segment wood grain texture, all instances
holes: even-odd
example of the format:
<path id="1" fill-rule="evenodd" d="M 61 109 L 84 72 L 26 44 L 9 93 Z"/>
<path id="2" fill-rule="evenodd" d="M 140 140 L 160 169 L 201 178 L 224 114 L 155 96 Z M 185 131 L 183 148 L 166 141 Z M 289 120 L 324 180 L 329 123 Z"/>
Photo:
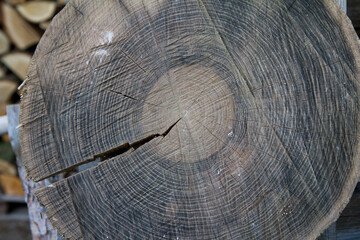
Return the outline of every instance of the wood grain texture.
<path id="1" fill-rule="evenodd" d="M 29 180 L 22 162 L 22 158 L 21 154 L 19 134 L 19 121 L 20 105 L 16 104 L 17 105 L 8 105 L 6 108 L 7 115 L 9 120 L 9 136 L 11 140 L 11 145 L 14 152 L 16 156 L 16 160 L 17 164 L 19 177 L 21 178 L 22 184 L 25 194 L 25 201 L 27 205 L 28 209 L 29 218 L 32 240 L 62 240 L 61 236 L 58 235 L 56 230 L 52 226 L 47 218 L 45 214 L 45 208 L 40 206 L 38 201 L 35 196 L 35 191 L 39 189 L 49 185 L 53 182 L 60 180 L 60 176 L 53 178 L 47 179 L 43 181 L 39 182 L 34 182 Z"/>
<path id="2" fill-rule="evenodd" d="M 360 71 L 359 42 L 349 20 L 334 0 L 274 1 L 267 0 L 241 1 L 200 0 L 174 1 L 120 1 L 76 0 L 70 2 L 49 26 L 35 53 L 23 91 L 20 120 L 22 125 L 21 140 L 25 166 L 30 177 L 40 180 L 93 160 L 102 159 L 98 165 L 40 190 L 37 194 L 39 201 L 47 208 L 49 220 L 65 237 L 73 239 L 314 239 L 335 220 L 348 201 L 359 177 L 359 77 Z"/>

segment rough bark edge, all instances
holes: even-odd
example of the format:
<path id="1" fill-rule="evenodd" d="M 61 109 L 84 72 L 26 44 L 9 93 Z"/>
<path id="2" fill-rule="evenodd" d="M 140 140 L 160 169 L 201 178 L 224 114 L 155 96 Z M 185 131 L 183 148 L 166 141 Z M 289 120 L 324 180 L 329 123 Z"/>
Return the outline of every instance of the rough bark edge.
<path id="1" fill-rule="evenodd" d="M 41 87 L 31 84 L 24 90 L 23 95 L 27 101 L 22 101 L 20 116 L 20 127 L 23 128 L 19 131 L 23 160 L 23 164 L 30 179 L 37 182 L 43 179 L 44 174 L 55 168 L 55 166 L 60 169 L 60 164 L 58 160 L 58 154 L 56 150 L 56 144 L 51 131 L 49 119 L 42 95 Z M 40 142 L 38 141 L 34 142 L 32 141 L 37 138 L 41 138 L 46 139 L 48 144 L 39 146 Z M 48 158 L 45 164 L 41 164 L 38 160 L 40 158 Z M 35 115 L 33 110 L 35 106 L 40 111 Z M 34 134 L 30 134 L 31 131 Z M 35 137 L 34 133 L 37 133 Z"/>
<path id="2" fill-rule="evenodd" d="M 55 178 L 43 181 L 39 183 L 35 183 L 27 178 L 25 169 L 23 165 L 22 160 L 19 135 L 18 136 L 19 130 L 15 128 L 19 125 L 19 115 L 20 107 L 17 103 L 16 105 L 7 105 L 7 114 L 9 118 L 9 136 L 11 140 L 11 144 L 13 149 L 16 156 L 16 160 L 18 168 L 19 175 L 22 181 L 25 194 L 25 200 L 28 206 L 28 210 L 30 223 L 30 227 L 32 234 L 32 239 L 35 240 L 62 240 L 62 239 L 53 228 L 47 218 L 45 214 L 45 209 L 39 206 L 39 204 L 34 195 L 35 190 L 50 184 L 53 181 L 60 180 L 59 178 Z"/>
<path id="3" fill-rule="evenodd" d="M 334 205 L 328 215 L 324 217 L 322 221 L 318 223 L 316 227 L 306 236 L 302 239 L 315 239 L 318 237 L 338 219 L 341 213 L 349 202 L 360 176 L 360 148 L 358 147 L 357 151 L 354 155 L 354 165 L 352 171 L 349 176 L 348 180 L 344 186 L 342 192 L 338 201 Z M 341 23 L 341 30 L 343 31 L 348 44 L 354 55 L 354 58 L 357 71 L 355 76 L 356 80 L 359 80 L 360 75 L 360 41 L 356 33 L 351 21 L 335 0 L 323 0 L 324 5 L 326 6 L 326 10 L 330 12 L 337 20 L 340 25 Z M 357 85 L 360 86 L 360 82 L 358 81 Z"/>
<path id="4" fill-rule="evenodd" d="M 72 197 L 66 179 L 56 183 L 40 189 L 35 192 L 35 195 L 37 199 L 42 206 L 46 207 L 46 214 L 49 220 L 52 225 L 60 234 L 63 238 L 68 239 L 75 239 L 73 240 L 83 239 L 77 215 L 72 201 Z"/>

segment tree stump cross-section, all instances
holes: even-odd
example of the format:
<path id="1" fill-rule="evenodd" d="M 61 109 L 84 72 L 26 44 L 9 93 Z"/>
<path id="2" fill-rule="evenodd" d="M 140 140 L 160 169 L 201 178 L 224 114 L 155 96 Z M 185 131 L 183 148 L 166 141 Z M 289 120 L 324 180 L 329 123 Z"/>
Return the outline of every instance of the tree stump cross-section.
<path id="1" fill-rule="evenodd" d="M 23 85 L 20 119 L 21 127 L 20 134 L 24 165 L 29 175 L 35 182 L 100 159 L 97 165 L 39 190 L 36 195 L 52 224 L 65 238 L 76 239 L 314 239 L 335 220 L 348 201 L 359 177 L 359 77 L 360 71 L 359 42 L 349 20 L 334 0 L 228 0 L 179 0 L 175 1 L 159 0 L 72 0 L 53 20 L 40 42 L 30 65 L 28 75 Z"/>

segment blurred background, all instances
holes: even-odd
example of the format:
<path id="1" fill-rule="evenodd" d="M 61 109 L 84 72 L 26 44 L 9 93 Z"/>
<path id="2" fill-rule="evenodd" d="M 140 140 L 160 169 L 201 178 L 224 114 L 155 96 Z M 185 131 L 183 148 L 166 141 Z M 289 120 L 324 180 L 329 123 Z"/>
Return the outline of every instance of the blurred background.
<path id="1" fill-rule="evenodd" d="M 20 97 L 18 87 L 26 77 L 27 68 L 38 42 L 54 16 L 65 6 L 67 0 L 48 0 L 44 1 L 34 0 L 0 0 L 0 122 L 5 121 L 6 109 L 6 105 L 19 103 Z M 24 193 L 21 181 L 18 175 L 15 155 L 11 147 L 8 135 L 0 130 L 0 240 L 13 240 L 32 239 L 31 234 L 27 206 L 24 199 Z M 336 224 L 337 236 L 338 239 L 360 239 L 360 190 L 358 185 L 350 203 L 344 211 Z M 347 0 L 347 13 L 353 23 L 358 35 L 360 34 L 360 0 Z"/>

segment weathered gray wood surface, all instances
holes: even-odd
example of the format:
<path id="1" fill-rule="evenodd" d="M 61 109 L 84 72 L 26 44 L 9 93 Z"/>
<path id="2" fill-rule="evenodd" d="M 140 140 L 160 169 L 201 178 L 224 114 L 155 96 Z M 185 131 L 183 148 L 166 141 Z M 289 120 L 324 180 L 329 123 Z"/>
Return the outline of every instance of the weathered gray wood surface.
<path id="1" fill-rule="evenodd" d="M 35 191 L 50 184 L 54 181 L 60 180 L 60 177 L 45 180 L 40 182 L 36 183 L 28 179 L 26 172 L 23 166 L 21 152 L 20 141 L 18 133 L 20 106 L 18 105 L 8 105 L 7 108 L 7 114 L 9 121 L 8 128 L 8 132 L 11 142 L 12 147 L 16 156 L 18 168 L 19 175 L 22 181 L 25 194 L 25 200 L 28 206 L 28 211 L 29 215 L 30 225 L 33 240 L 53 240 L 62 239 L 53 228 L 47 218 L 45 214 L 45 208 L 40 206 L 35 196 Z"/>
<path id="2" fill-rule="evenodd" d="M 104 161 L 97 166 L 70 177 L 38 192 L 38 197 L 47 207 L 47 214 L 60 231 L 70 238 L 135 238 L 144 239 L 173 238 L 208 239 L 231 238 L 237 239 L 272 238 L 314 238 L 335 219 L 349 198 L 358 176 L 358 134 L 359 49 L 358 42 L 345 16 L 333 1 L 292 1 L 172 1 L 141 3 L 130 1 L 73 1 L 54 21 L 37 51 L 24 92 L 22 107 L 22 142 L 25 149 L 27 170 L 34 179 L 39 180 L 99 157 Z M 175 123 L 178 123 L 163 139 L 158 136 Z M 127 16 L 121 21 L 111 21 L 108 15 Z M 87 31 L 87 22 L 91 23 L 91 31 Z"/>
<path id="3" fill-rule="evenodd" d="M 320 236 L 318 240 L 335 240 L 337 239 L 336 230 L 336 223 L 334 223 Z M 347 0 L 338 0 L 338 2 L 340 6 L 346 14 L 347 12 Z"/>

